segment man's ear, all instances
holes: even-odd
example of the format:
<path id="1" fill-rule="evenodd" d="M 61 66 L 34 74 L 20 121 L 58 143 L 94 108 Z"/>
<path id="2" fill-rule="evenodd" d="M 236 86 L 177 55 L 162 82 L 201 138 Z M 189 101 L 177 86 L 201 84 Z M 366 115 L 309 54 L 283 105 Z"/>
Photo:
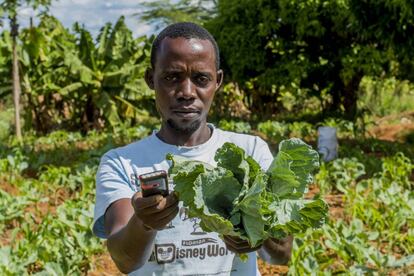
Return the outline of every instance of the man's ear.
<path id="1" fill-rule="evenodd" d="M 152 68 L 147 68 L 145 74 L 145 80 L 147 84 L 150 89 L 154 90 L 154 72 Z"/>
<path id="2" fill-rule="evenodd" d="M 222 84 L 224 75 L 223 70 L 219 69 L 217 72 L 217 77 L 216 90 L 219 89 Z"/>

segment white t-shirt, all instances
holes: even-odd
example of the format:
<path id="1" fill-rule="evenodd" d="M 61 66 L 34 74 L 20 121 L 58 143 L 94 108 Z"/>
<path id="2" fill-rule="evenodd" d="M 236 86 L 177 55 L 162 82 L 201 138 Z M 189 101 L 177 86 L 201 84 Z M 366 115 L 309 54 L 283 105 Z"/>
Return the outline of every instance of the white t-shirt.
<path id="1" fill-rule="evenodd" d="M 111 203 L 123 198 L 131 198 L 135 192 L 140 190 L 138 178 L 139 175 L 157 170 L 168 170 L 170 164 L 165 159 L 167 153 L 205 162 L 215 165 L 214 157 L 216 150 L 226 142 L 231 142 L 244 149 L 246 153 L 254 158 L 265 171 L 270 165 L 273 158 L 268 146 L 260 137 L 220 130 L 209 124 L 213 131 L 212 135 L 208 141 L 200 145 L 192 147 L 177 146 L 165 143 L 157 137 L 155 133 L 141 140 L 123 147 L 111 150 L 103 156 L 97 174 L 96 201 L 94 217 L 93 230 L 98 237 L 106 238 L 104 227 L 104 213 Z M 189 219 L 181 201 L 179 213 L 165 229 L 157 232 L 153 247 L 153 252 L 149 260 L 144 266 L 129 275 L 250 275 L 260 275 L 257 266 L 257 258 L 255 252 L 250 253 L 247 263 L 242 262 L 238 257 L 226 248 L 225 244 L 216 233 L 205 233 L 199 226 L 199 220 L 194 218 Z M 170 182 L 169 187 L 171 192 L 174 188 L 174 184 Z"/>

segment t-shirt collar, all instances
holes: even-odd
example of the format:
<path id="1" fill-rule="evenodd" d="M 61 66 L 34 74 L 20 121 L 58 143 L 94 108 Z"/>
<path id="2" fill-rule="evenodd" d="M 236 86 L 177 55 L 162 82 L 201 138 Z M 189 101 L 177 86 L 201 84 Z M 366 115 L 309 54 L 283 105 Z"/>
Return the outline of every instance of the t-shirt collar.
<path id="1" fill-rule="evenodd" d="M 207 150 L 211 149 L 211 145 L 215 144 L 218 138 L 218 132 L 214 125 L 210 123 L 207 123 L 207 126 L 211 129 L 212 133 L 209 139 L 205 142 L 199 145 L 193 146 L 180 146 L 169 144 L 161 140 L 156 134 L 159 130 L 154 130 L 151 136 L 151 139 L 155 139 L 154 140 L 158 147 L 159 146 L 172 153 L 190 157 L 190 156 L 199 154 L 204 151 Z"/>

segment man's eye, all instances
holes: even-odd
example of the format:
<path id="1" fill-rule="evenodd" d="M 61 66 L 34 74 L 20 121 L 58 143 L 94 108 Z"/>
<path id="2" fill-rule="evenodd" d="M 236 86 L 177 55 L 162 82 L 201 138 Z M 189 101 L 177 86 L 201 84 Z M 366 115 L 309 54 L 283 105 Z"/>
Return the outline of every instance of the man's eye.
<path id="1" fill-rule="evenodd" d="M 197 79 L 197 81 L 201 84 L 207 84 L 210 80 L 208 77 L 204 76 L 199 76 Z"/>
<path id="2" fill-rule="evenodd" d="M 164 77 L 165 80 L 169 82 L 174 81 L 175 81 L 179 78 L 177 76 L 173 75 L 168 75 Z"/>

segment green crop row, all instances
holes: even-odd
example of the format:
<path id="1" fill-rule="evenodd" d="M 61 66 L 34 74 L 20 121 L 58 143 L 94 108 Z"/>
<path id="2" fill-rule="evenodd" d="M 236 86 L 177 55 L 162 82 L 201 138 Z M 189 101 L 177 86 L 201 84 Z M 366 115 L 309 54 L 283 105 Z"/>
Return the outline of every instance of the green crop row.
<path id="1" fill-rule="evenodd" d="M 412 173 L 414 168 L 413 162 L 401 153 L 397 153 L 394 157 L 382 159 L 382 170 L 366 179 L 364 165 L 355 158 L 351 159 L 346 158 L 323 164 L 321 169 L 316 178 L 317 185 L 325 196 L 328 192 L 343 196 L 343 218 L 332 217 L 329 223 L 319 230 L 311 231 L 300 237 L 296 237 L 294 253 L 289 272 L 293 275 L 303 275 L 307 274 L 320 275 L 344 274 L 349 275 L 382 275 L 394 272 L 406 274 L 414 268 L 414 198 Z"/>

